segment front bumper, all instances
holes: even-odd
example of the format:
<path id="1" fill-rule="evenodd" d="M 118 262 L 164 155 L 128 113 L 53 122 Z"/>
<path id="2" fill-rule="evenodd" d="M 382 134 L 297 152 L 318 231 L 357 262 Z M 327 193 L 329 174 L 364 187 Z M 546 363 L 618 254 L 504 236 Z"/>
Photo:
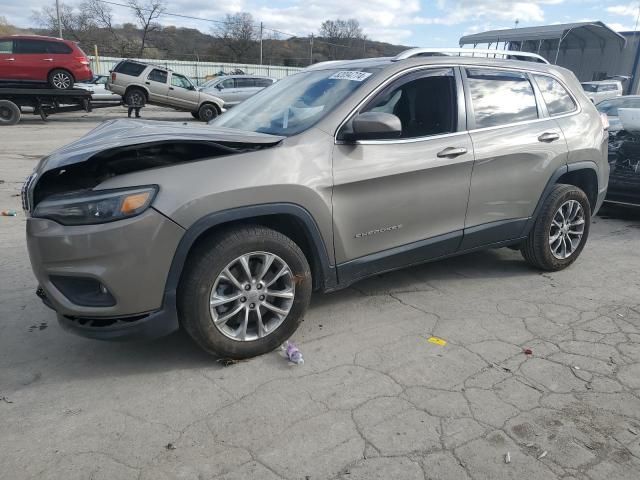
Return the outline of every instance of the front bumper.
<path id="1" fill-rule="evenodd" d="M 152 208 L 140 215 L 132 218 L 99 225 L 64 226 L 47 219 L 31 218 L 27 219 L 27 244 L 33 270 L 41 289 L 39 295 L 48 306 L 55 310 L 63 327 L 90 338 L 111 339 L 153 337 L 169 333 L 177 328 L 175 299 L 165 296 L 165 285 L 172 259 L 184 230 Z M 98 306 L 77 299 L 92 298 L 60 289 L 60 281 L 54 282 L 61 277 L 90 280 L 105 287 L 114 300 L 111 305 Z"/>

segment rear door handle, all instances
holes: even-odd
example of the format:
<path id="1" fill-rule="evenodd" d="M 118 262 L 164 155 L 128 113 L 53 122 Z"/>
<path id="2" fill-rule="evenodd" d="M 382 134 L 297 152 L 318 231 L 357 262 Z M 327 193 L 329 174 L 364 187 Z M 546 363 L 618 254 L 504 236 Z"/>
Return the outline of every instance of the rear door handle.
<path id="1" fill-rule="evenodd" d="M 559 139 L 560 137 L 561 136 L 557 133 L 553 132 L 545 132 L 538 137 L 539 142 L 552 142 Z"/>
<path id="2" fill-rule="evenodd" d="M 41 60 L 46 61 L 52 62 L 54 60 L 51 58 L 45 58 Z"/>
<path id="3" fill-rule="evenodd" d="M 169 87 L 169 90 L 174 90 L 174 87 Z"/>
<path id="4" fill-rule="evenodd" d="M 4 60 L 6 61 L 15 61 L 15 58 L 8 58 L 6 59 Z"/>
<path id="5" fill-rule="evenodd" d="M 458 147 L 448 147 L 443 150 L 437 153 L 437 157 L 440 158 L 454 158 L 467 153 L 467 149 L 466 148 Z"/>
<path id="6" fill-rule="evenodd" d="M 146 81 L 145 83 L 146 85 L 150 85 L 150 82 Z"/>

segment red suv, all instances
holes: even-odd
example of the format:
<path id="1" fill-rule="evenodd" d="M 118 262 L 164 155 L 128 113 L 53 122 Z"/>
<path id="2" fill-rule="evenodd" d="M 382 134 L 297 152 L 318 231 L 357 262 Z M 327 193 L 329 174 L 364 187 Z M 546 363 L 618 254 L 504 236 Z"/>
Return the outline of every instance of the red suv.
<path id="1" fill-rule="evenodd" d="M 0 82 L 35 82 L 48 83 L 53 89 L 71 89 L 75 83 L 90 80 L 93 76 L 90 67 L 89 59 L 76 43 L 51 37 L 13 35 L 11 36 L 0 37 Z"/>

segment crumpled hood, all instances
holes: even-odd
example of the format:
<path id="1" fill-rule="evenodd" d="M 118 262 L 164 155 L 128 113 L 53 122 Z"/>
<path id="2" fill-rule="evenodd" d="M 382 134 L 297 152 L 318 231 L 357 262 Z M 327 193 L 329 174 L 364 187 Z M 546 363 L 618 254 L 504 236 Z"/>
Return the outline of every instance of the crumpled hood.
<path id="1" fill-rule="evenodd" d="M 197 126 L 187 122 L 167 122 L 131 119 L 116 119 L 104 122 L 100 125 L 79 139 L 55 151 L 41 160 L 35 170 L 40 173 L 65 166 L 84 162 L 97 153 L 115 148 L 136 145 L 141 145 L 159 142 L 175 142 L 203 141 L 226 145 L 267 146 L 277 144 L 286 137 L 218 127 L 207 125 Z"/>

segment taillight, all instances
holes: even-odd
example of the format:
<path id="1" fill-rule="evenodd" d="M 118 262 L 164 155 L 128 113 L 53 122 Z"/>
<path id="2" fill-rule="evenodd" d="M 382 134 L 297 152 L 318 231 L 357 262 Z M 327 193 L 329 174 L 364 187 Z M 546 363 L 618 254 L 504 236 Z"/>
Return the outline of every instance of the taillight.
<path id="1" fill-rule="evenodd" d="M 602 124 L 604 130 L 608 130 L 610 125 L 609 123 L 608 116 L 604 113 L 600 113 L 600 117 Z"/>
<path id="2" fill-rule="evenodd" d="M 85 56 L 78 56 L 80 57 L 76 57 L 76 59 L 80 64 L 84 65 L 88 65 L 90 64 L 89 59 Z"/>
<path id="3" fill-rule="evenodd" d="M 115 83 L 116 78 L 116 74 L 117 73 L 113 72 L 111 74 L 111 83 Z"/>

